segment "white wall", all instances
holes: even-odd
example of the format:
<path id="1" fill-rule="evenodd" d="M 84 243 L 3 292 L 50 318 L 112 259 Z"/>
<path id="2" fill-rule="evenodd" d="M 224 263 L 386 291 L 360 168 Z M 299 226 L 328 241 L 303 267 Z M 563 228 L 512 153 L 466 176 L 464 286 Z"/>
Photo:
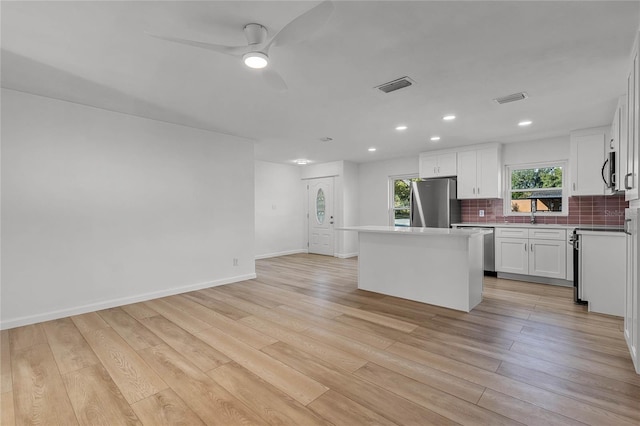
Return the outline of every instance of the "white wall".
<path id="1" fill-rule="evenodd" d="M 302 184 L 300 166 L 285 165 L 261 161 L 255 161 L 255 245 L 256 259 L 302 252 L 307 252 L 306 241 L 306 187 Z"/>
<path id="2" fill-rule="evenodd" d="M 569 160 L 569 135 L 561 137 L 541 140 L 537 140 L 515 143 L 504 144 L 502 152 L 503 161 L 504 165 L 524 164 L 551 161 Z"/>
<path id="3" fill-rule="evenodd" d="M 355 226 L 359 225 L 359 192 L 360 188 L 359 175 L 359 165 L 355 163 L 345 161 L 343 173 L 343 211 L 344 219 L 341 226 Z M 348 232 L 340 231 L 342 237 L 340 241 L 341 246 L 338 252 L 338 257 L 351 257 L 357 255 L 358 251 L 358 236 L 356 232 Z"/>
<path id="4" fill-rule="evenodd" d="M 2 329 L 11 327 L 248 278 L 255 277 L 254 248 L 254 168 L 252 143 L 238 138 L 2 89 L 2 264 L 1 313 Z M 237 258 L 240 265 L 233 267 L 233 258 Z"/>
<path id="5" fill-rule="evenodd" d="M 374 225 L 389 226 L 389 177 L 403 175 L 418 174 L 418 155 L 411 157 L 394 159 L 383 161 L 359 164 L 359 225 L 365 226 L 370 225 Z"/>

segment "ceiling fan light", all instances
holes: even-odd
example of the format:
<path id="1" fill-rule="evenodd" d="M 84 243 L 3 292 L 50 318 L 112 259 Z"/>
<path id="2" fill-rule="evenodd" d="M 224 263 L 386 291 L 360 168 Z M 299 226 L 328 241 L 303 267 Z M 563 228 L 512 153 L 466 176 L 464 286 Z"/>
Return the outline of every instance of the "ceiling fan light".
<path id="1" fill-rule="evenodd" d="M 265 68 L 268 64 L 268 56 L 261 52 L 248 52 L 243 56 L 243 60 L 246 66 L 250 68 L 257 69 Z"/>

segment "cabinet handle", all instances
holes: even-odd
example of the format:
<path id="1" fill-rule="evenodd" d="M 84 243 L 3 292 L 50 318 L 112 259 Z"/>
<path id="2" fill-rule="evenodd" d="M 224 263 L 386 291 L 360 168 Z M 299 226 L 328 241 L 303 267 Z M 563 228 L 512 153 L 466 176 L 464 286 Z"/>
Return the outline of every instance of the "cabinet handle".
<path id="1" fill-rule="evenodd" d="M 534 250 L 534 246 L 532 242 L 531 244 L 531 252 L 535 251 Z"/>
<path id="2" fill-rule="evenodd" d="M 628 183 L 628 178 L 631 177 L 632 177 L 633 173 L 628 173 L 625 175 L 624 182 L 625 189 L 629 190 L 634 189 Z"/>
<path id="3" fill-rule="evenodd" d="M 632 234 L 629 230 L 628 224 L 631 222 L 631 219 L 625 219 L 624 224 L 624 233 L 628 235 L 632 235 Z"/>
<path id="4" fill-rule="evenodd" d="M 438 173 L 440 173 L 440 166 L 438 166 Z"/>
<path id="5" fill-rule="evenodd" d="M 576 188 L 576 184 L 575 181 L 572 185 L 572 188 L 575 192 Z"/>
<path id="6" fill-rule="evenodd" d="M 477 191 L 478 196 L 480 193 L 480 189 L 478 186 Z"/>
<path id="7" fill-rule="evenodd" d="M 433 172 L 434 174 L 438 173 L 436 172 L 436 168 L 434 165 Z"/>
<path id="8" fill-rule="evenodd" d="M 524 250 L 526 253 L 527 249 L 527 245 L 525 242 L 524 246 Z"/>
<path id="9" fill-rule="evenodd" d="M 475 194 L 475 186 L 472 190 L 472 193 Z"/>

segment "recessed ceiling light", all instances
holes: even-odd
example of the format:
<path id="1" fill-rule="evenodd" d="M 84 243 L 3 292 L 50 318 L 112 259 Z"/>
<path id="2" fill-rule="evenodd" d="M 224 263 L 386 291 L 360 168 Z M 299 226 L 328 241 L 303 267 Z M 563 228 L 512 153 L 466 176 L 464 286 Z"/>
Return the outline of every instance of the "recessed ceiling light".
<path id="1" fill-rule="evenodd" d="M 532 121 L 528 120 L 523 120 L 518 123 L 519 126 L 528 126 L 532 124 Z"/>
<path id="2" fill-rule="evenodd" d="M 400 125 L 395 128 L 395 129 L 399 131 L 402 131 L 407 129 L 408 127 L 405 125 Z"/>
<path id="3" fill-rule="evenodd" d="M 450 121 L 455 119 L 457 117 L 454 115 L 445 115 L 447 116 L 443 116 L 442 119 L 446 121 Z"/>
<path id="4" fill-rule="evenodd" d="M 307 165 L 309 162 L 309 160 L 305 159 L 298 159 L 294 160 L 294 162 L 299 165 Z"/>
<path id="5" fill-rule="evenodd" d="M 371 152 L 375 152 L 376 150 L 376 148 L 372 147 L 367 149 L 369 150 L 367 151 Z"/>
<path id="6" fill-rule="evenodd" d="M 440 137 L 438 136 L 434 136 L 429 139 L 432 141 L 436 141 L 440 140 Z"/>

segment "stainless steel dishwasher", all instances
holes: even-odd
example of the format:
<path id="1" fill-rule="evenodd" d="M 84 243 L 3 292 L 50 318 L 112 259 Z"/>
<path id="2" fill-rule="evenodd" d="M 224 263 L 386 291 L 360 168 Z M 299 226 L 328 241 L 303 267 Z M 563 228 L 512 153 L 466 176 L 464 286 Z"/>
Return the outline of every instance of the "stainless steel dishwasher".
<path id="1" fill-rule="evenodd" d="M 475 226 L 471 226 L 457 225 L 458 228 L 462 228 L 471 230 L 475 229 L 476 230 L 490 231 L 491 232 L 484 235 L 484 268 L 485 274 L 495 275 L 495 247 L 494 234 L 495 230 L 494 227 Z"/>

